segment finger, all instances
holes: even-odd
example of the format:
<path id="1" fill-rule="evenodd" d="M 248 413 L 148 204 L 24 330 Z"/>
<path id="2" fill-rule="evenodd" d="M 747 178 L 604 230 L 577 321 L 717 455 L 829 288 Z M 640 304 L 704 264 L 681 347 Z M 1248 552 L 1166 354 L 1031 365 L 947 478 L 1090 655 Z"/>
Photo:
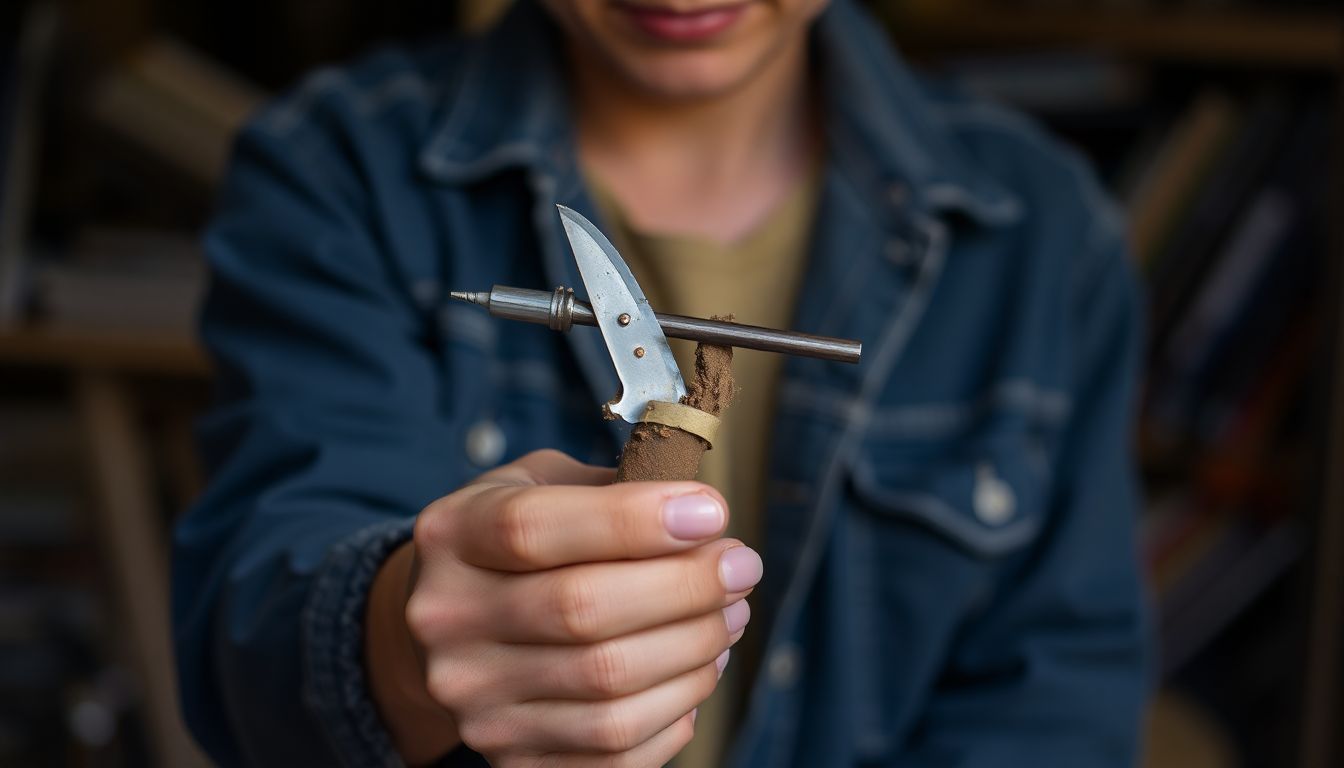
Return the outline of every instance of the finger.
<path id="1" fill-rule="evenodd" d="M 459 505 L 454 522 L 455 551 L 463 561 L 482 568 L 513 572 L 538 571 L 577 563 L 650 558 L 686 550 L 722 534 L 727 524 L 727 507 L 721 495 L 708 486 L 692 482 L 672 483 L 632 483 L 599 487 L 562 485 L 542 486 L 500 486 L 484 489 Z"/>
<path id="2" fill-rule="evenodd" d="M 470 485 L 608 485 L 614 482 L 616 469 L 608 467 L 601 467 L 583 463 L 559 451 L 547 449 L 529 453 L 514 461 L 496 468 L 477 477 Z"/>
<path id="3" fill-rule="evenodd" d="M 713 692 L 720 674 L 719 664 L 713 662 L 647 690 L 618 699 L 600 702 L 538 701 L 519 705 L 512 720 L 517 723 L 527 723 L 519 737 L 519 744 L 546 752 L 617 753 L 631 750 L 646 742 L 698 706 Z"/>
<path id="4" fill-rule="evenodd" d="M 652 738 L 631 750 L 614 754 L 553 754 L 541 756 L 535 763 L 539 768 L 642 768 L 665 765 L 686 747 L 694 735 L 694 717 L 692 713 L 687 713 Z"/>
<path id="5" fill-rule="evenodd" d="M 687 552 L 647 560 L 586 564 L 516 577 L 502 585 L 502 598 L 495 606 L 499 640 L 522 643 L 593 643 L 705 614 L 735 602 L 726 598 L 754 587 L 761 577 L 761 558 L 737 540 L 720 540 Z"/>
<path id="6" fill-rule="evenodd" d="M 751 615 L 746 601 L 739 601 L 730 607 L 678 622 L 589 645 L 507 646 L 506 667 L 510 670 L 508 688 L 522 693 L 521 700 L 555 699 L 586 700 L 614 699 L 647 689 L 710 663 L 732 644 L 734 634 L 739 638 Z"/>

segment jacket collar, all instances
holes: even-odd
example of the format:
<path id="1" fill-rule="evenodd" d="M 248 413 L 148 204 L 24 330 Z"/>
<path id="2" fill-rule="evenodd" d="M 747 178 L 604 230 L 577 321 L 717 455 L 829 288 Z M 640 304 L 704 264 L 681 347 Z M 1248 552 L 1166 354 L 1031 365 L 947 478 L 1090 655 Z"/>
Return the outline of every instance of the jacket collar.
<path id="1" fill-rule="evenodd" d="M 821 93 L 826 105 L 832 161 L 869 192 L 882 192 L 887 202 L 935 213 L 953 211 L 983 225 L 1005 224 L 1018 220 L 1020 201 L 983 172 L 936 118 L 916 78 L 893 52 L 881 28 L 850 0 L 833 0 L 816 24 L 814 38 Z M 459 81 L 445 91 L 444 106 L 420 155 L 421 169 L 432 178 L 448 184 L 468 184 L 508 168 L 527 167 L 563 173 L 572 163 L 572 130 L 558 32 L 534 0 L 520 0 L 486 36 L 469 42 Z"/>

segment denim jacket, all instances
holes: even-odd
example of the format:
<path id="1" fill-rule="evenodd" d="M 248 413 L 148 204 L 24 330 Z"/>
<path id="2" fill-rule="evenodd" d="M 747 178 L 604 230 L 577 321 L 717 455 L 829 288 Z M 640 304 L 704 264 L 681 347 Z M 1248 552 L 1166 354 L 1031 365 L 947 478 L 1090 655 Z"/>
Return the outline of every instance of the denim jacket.
<path id="1" fill-rule="evenodd" d="M 865 342 L 859 366 L 791 357 L 784 365 L 770 449 L 768 500 L 764 582 L 753 599 L 763 658 L 730 758 L 735 766 L 1127 766 L 1135 761 L 1147 666 L 1146 624 L 1135 553 L 1136 488 L 1128 442 L 1140 312 L 1117 215 L 1082 162 L 1019 116 L 928 87 L 905 69 L 874 22 L 851 0 L 834 0 L 811 33 L 829 151 L 807 272 L 793 328 Z M 595 328 L 568 332 L 497 320 L 448 298 L 449 290 L 581 285 L 554 207 L 560 202 L 598 220 L 578 171 L 555 30 L 534 2 L 522 0 L 487 37 L 377 54 L 350 68 L 323 71 L 256 117 L 241 134 L 206 246 L 213 276 L 201 332 L 218 365 L 218 402 L 200 425 L 210 487 L 176 529 L 172 600 L 184 716 L 200 743 L 221 764 L 398 764 L 367 690 L 361 661 L 364 598 L 383 557 L 408 538 L 417 512 L 486 468 L 547 446 L 593 462 L 614 463 L 626 430 L 598 414 L 618 383 Z M 482 759 L 462 747 L 445 762 L 473 766 Z"/>

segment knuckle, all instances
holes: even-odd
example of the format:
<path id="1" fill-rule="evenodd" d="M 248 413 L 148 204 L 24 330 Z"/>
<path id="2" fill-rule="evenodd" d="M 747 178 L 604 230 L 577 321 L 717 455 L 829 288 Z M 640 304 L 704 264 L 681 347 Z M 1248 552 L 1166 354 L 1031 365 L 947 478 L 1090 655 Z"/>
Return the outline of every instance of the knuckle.
<path id="1" fill-rule="evenodd" d="M 422 645 L 426 645 L 438 624 L 439 612 L 435 605 L 433 599 L 420 592 L 416 592 L 409 597 L 405 606 L 404 613 L 405 622 L 412 637 Z"/>
<path id="2" fill-rule="evenodd" d="M 635 549 L 645 538 L 645 527 L 649 524 L 650 516 L 645 514 L 638 514 L 641 503 L 640 496 L 627 486 L 615 485 L 601 490 L 608 495 L 606 506 L 611 534 L 627 549 Z"/>
<path id="3" fill-rule="evenodd" d="M 542 536 L 536 521 L 531 495 L 528 491 L 520 491 L 513 494 L 499 505 L 494 516 L 494 532 L 499 549 L 508 557 L 526 566 L 538 565 L 541 561 L 542 551 L 541 540 Z"/>
<path id="4" fill-rule="evenodd" d="M 574 460 L 562 451 L 552 448 L 543 448 L 532 451 L 525 455 L 524 459 L 542 462 L 573 462 Z"/>
<path id="5" fill-rule="evenodd" d="M 412 639 L 422 648 L 432 648 L 444 640 L 472 632 L 475 621 L 469 608 L 464 605 L 445 598 L 443 594 L 437 594 L 424 590 L 416 590 L 408 597 L 403 613 L 405 622 Z"/>
<path id="6" fill-rule="evenodd" d="M 433 550 L 442 545 L 443 542 L 451 540 L 450 528 L 452 516 L 448 511 L 446 499 L 440 499 L 427 507 L 418 515 L 413 527 L 412 539 L 417 551 Z"/>
<path id="7" fill-rule="evenodd" d="M 610 753 L 624 752 L 638 745 L 635 735 L 635 730 L 624 715 L 621 707 L 611 705 L 600 708 L 598 716 L 594 717 L 590 726 L 589 744 L 598 751 Z"/>
<path id="8" fill-rule="evenodd" d="M 612 642 L 603 642 L 590 646 L 583 665 L 586 686 L 590 692 L 602 697 L 614 697 L 626 692 L 629 683 L 630 675 L 628 660 L 617 644 Z"/>
<path id="9" fill-rule="evenodd" d="M 671 586 L 674 604 L 689 610 L 708 606 L 710 602 L 709 598 L 712 593 L 717 597 L 715 587 L 706 587 L 706 580 L 702 574 L 695 572 L 699 569 L 692 564 L 687 567 L 683 577 L 677 579 Z M 718 585 L 719 581 L 716 570 L 712 575 L 714 585 Z"/>
<path id="10" fill-rule="evenodd" d="M 498 753 L 508 749 L 511 745 L 510 735 L 516 731 L 508 717 L 498 716 L 482 715 L 466 718 L 458 724 L 458 733 L 464 745 L 477 752 L 484 754 Z"/>
<path id="11" fill-rule="evenodd" d="M 565 577 L 558 578 L 556 582 L 554 603 L 558 628 L 564 637 L 574 642 L 589 642 L 597 640 L 602 627 L 601 612 L 596 588 L 590 579 L 577 575 L 571 574 Z"/>
<path id="12" fill-rule="evenodd" d="M 451 710 L 460 702 L 464 700 L 466 692 L 456 669 L 448 665 L 432 665 L 428 672 L 426 682 L 426 688 L 431 698 L 437 703 Z"/>
<path id="13" fill-rule="evenodd" d="M 558 450 L 549 448 L 536 450 L 524 455 L 511 465 L 521 472 L 530 484 L 538 486 L 545 485 L 546 468 L 576 464 L 577 462 L 566 454 Z"/>

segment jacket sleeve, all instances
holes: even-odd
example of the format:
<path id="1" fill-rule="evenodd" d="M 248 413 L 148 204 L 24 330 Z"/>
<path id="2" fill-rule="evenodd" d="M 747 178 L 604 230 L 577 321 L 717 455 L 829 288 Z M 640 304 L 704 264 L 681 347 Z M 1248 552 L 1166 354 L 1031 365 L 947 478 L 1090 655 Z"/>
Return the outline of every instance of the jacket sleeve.
<path id="1" fill-rule="evenodd" d="M 211 477 L 207 492 L 176 528 L 173 565 L 173 620 L 183 709 L 191 730 L 213 759 L 225 765 L 376 765 L 397 762 L 366 690 L 362 664 L 362 621 L 366 591 L 386 554 L 409 537 L 414 514 L 446 489 L 440 446 L 448 445 L 446 421 L 438 405 L 440 382 L 427 333 L 391 262 L 380 252 L 373 204 L 362 186 L 356 138 L 330 128 L 291 124 L 293 115 L 278 109 L 244 130 L 205 246 L 213 276 L 202 320 L 203 337 L 217 365 L 217 402 L 199 427 L 202 452 Z"/>
<path id="2" fill-rule="evenodd" d="M 1140 339 L 1137 290 L 1119 236 L 1107 236 L 1080 265 L 1073 286 L 1072 330 L 1073 410 L 1058 450 L 1047 524 L 1031 547 L 999 565 L 993 596 L 959 628 L 945 663 L 899 763 L 903 766 L 986 768 L 1001 766 L 1130 766 L 1136 763 L 1142 707 L 1147 693 L 1148 635 L 1135 538 L 1139 499 L 1131 452 L 1132 402 Z"/>

